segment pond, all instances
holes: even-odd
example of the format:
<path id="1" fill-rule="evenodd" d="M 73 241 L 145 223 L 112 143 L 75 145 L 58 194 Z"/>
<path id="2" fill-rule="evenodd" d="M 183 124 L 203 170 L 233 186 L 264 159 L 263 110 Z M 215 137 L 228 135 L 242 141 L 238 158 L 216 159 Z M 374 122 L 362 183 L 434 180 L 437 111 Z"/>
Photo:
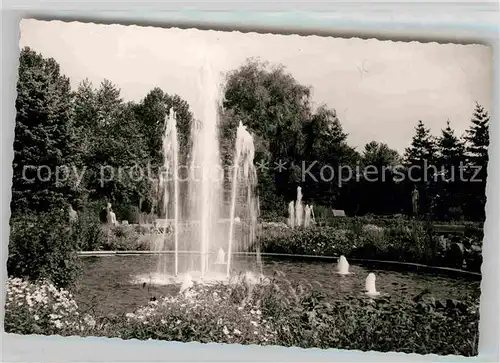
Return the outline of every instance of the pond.
<path id="1" fill-rule="evenodd" d="M 336 261 L 301 261 L 272 257 L 263 257 L 263 273 L 270 278 L 278 270 L 294 285 L 301 281 L 310 283 L 330 300 L 340 299 L 347 294 L 363 294 L 366 276 L 371 272 L 375 273 L 377 290 L 394 298 L 414 297 L 427 289 L 435 298 L 462 300 L 469 297 L 477 297 L 480 293 L 480 281 L 463 277 L 457 278 L 440 275 L 436 273 L 404 272 L 350 264 L 350 275 L 337 275 L 336 270 Z M 139 306 L 147 304 L 150 298 L 170 295 L 178 293 L 179 285 L 156 286 L 147 283 L 143 284 L 133 283 L 137 276 L 155 272 L 160 257 L 152 255 L 136 255 L 134 256 L 116 256 L 82 257 L 84 264 L 83 273 L 73 290 L 76 300 L 81 307 L 91 309 L 101 315 L 131 312 Z M 235 265 L 242 270 L 255 270 L 255 257 L 236 256 Z M 174 266 L 174 256 L 168 255 L 161 257 L 166 259 L 167 265 Z"/>

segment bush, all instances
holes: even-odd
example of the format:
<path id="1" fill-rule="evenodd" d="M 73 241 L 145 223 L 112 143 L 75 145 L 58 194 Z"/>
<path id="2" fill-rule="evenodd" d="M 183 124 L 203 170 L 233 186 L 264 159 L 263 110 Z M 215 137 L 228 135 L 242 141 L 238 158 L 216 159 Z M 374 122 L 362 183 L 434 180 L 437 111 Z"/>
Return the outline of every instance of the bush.
<path id="1" fill-rule="evenodd" d="M 308 348 L 327 348 L 406 352 L 418 354 L 453 354 L 469 356 L 477 355 L 479 311 L 479 301 L 475 299 L 463 301 L 447 300 L 441 301 L 424 294 L 402 298 L 387 296 L 372 299 L 362 295 L 343 295 L 332 301 L 327 301 L 309 284 L 299 283 L 294 286 L 280 274 L 269 280 L 250 282 L 244 280 L 230 285 L 224 284 L 208 286 L 197 285 L 176 296 L 154 299 L 149 304 L 123 316 L 99 317 L 88 315 L 76 306 L 68 293 L 49 287 L 43 288 L 18 281 L 8 284 L 5 320 L 6 331 L 13 333 L 25 333 L 118 337 L 124 339 L 154 339 L 170 341 L 230 343 L 289 346 Z"/>
<path id="2" fill-rule="evenodd" d="M 9 278 L 7 281 L 7 292 L 5 308 L 6 309 L 5 320 L 5 331 L 18 334 L 42 334 L 79 335 L 94 327 L 95 321 L 88 315 L 84 314 L 80 314 L 80 310 L 69 291 L 63 289 L 59 289 L 47 281 L 39 281 L 37 284 L 28 282 L 17 278 Z"/>
<path id="3" fill-rule="evenodd" d="M 92 210 L 85 209 L 79 214 L 78 219 L 73 225 L 74 230 L 77 241 L 78 248 L 83 251 L 93 251 L 100 250 L 104 245 L 106 241 L 105 235 L 103 231 L 103 225 L 99 220 L 98 215 L 95 215 Z"/>
<path id="4" fill-rule="evenodd" d="M 330 255 L 334 256 L 345 253 L 349 250 L 351 243 L 351 233 L 331 227 L 322 227 L 300 228 L 293 229 L 286 227 L 268 227 L 263 229 L 259 237 L 263 252 L 275 253 L 292 254 L 323 255 Z"/>
<path id="5" fill-rule="evenodd" d="M 9 255 L 7 263 L 8 276 L 25 277 L 31 280 L 37 280 L 43 278 L 48 279 L 58 286 L 67 286 L 73 282 L 79 273 L 81 264 L 77 255 L 79 241 L 77 229 L 72 228 L 71 224 L 67 221 L 67 215 L 62 211 L 54 211 L 46 213 L 14 216 L 10 220 L 11 231 L 9 241 Z"/>
<path id="6" fill-rule="evenodd" d="M 115 212 L 117 220 L 121 221 L 126 220 L 127 220 L 129 224 L 138 224 L 140 221 L 140 216 L 141 214 L 139 209 L 137 206 L 124 204 L 122 205 L 118 205 Z"/>
<path id="7" fill-rule="evenodd" d="M 434 231 L 432 225 L 416 221 L 399 221 L 390 227 L 381 228 L 373 224 L 363 224 L 364 219 L 349 221 L 350 229 L 341 229 L 332 226 L 303 228 L 291 228 L 268 224 L 264 226 L 258 237 L 262 247 L 262 251 L 270 253 L 317 255 L 322 256 L 335 256 L 344 255 L 348 258 L 373 259 L 441 265 L 448 265 L 446 254 L 438 255 L 438 237 Z M 469 248 L 465 257 L 468 270 L 478 271 L 480 266 L 480 253 L 476 244 L 475 249 Z M 474 244 L 466 237 L 457 235 L 456 238 L 467 246 Z"/>
<path id="8" fill-rule="evenodd" d="M 136 231 L 134 227 L 129 225 L 125 225 L 109 226 L 103 226 L 105 236 L 102 250 L 113 251 L 136 250 L 138 245 L 139 235 Z"/>

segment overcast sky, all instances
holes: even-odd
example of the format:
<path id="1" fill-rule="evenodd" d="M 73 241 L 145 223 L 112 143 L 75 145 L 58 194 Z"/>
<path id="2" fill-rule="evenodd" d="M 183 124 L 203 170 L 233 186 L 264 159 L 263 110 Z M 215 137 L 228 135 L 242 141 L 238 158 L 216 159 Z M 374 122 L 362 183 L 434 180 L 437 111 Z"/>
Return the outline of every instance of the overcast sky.
<path id="1" fill-rule="evenodd" d="M 177 94 L 190 103 L 197 118 L 201 118 L 199 79 L 201 68 L 206 60 L 221 74 L 241 66 L 248 57 L 258 57 L 272 63 L 281 63 L 300 83 L 313 87 L 313 100 L 317 105 L 324 103 L 336 109 L 350 144 L 362 150 L 367 142 L 374 140 L 386 143 L 402 153 L 414 134 L 414 128 L 420 118 L 437 136 L 448 118 L 459 135 L 468 127 L 476 100 L 489 110 L 492 102 L 492 48 L 479 45 L 466 45 L 368 40 L 310 36 L 306 37 L 291 35 L 284 36 L 249 33 L 169 29 L 145 27 L 22 20 L 20 46 L 29 46 L 46 57 L 54 57 L 60 65 L 62 72 L 70 78 L 74 88 L 87 77 L 97 86 L 106 77 L 118 86 L 124 99 L 138 101 L 157 85 L 169 94 Z"/>

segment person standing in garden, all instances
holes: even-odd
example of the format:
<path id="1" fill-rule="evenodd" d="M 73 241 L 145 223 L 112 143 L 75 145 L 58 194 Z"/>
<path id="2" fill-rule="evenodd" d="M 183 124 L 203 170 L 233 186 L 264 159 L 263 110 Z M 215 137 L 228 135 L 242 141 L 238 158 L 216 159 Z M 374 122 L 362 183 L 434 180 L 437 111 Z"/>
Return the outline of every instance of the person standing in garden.
<path id="1" fill-rule="evenodd" d="M 418 216 L 418 207 L 419 197 L 419 193 L 415 185 L 412 194 L 412 210 L 413 216 L 414 218 Z"/>

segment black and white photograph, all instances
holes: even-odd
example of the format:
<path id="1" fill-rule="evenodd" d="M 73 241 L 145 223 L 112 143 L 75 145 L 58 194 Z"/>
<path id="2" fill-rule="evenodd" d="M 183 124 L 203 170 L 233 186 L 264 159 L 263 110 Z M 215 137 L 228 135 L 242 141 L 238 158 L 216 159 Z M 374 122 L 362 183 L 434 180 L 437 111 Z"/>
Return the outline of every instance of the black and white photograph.
<path id="1" fill-rule="evenodd" d="M 493 48 L 486 45 L 315 36 L 23 19 L 20 24 L 19 55 L 14 137 L 4 326 L 7 334 L 46 335 L 271 346 L 466 356 L 478 356 L 479 326 L 490 119 L 493 82 Z"/>

